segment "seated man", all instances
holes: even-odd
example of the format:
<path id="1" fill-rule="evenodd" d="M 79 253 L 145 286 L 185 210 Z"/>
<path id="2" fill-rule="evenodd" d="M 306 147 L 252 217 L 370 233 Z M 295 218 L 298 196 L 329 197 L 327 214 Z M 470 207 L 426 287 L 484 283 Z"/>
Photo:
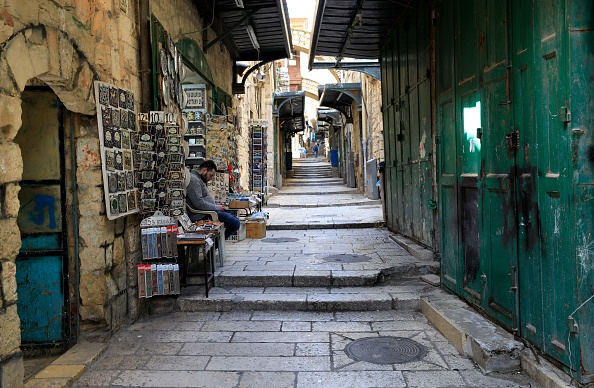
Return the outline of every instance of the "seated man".
<path id="1" fill-rule="evenodd" d="M 210 194 L 207 187 L 207 182 L 213 179 L 216 173 L 216 164 L 211 160 L 206 160 L 199 165 L 198 170 L 192 170 L 190 176 L 190 182 L 186 190 L 187 199 L 191 207 L 195 209 L 207 211 L 214 211 L 218 214 L 219 221 L 223 222 L 225 226 L 225 239 L 227 239 L 240 228 L 240 223 L 239 219 L 229 213 L 225 212 L 226 208 L 224 205 L 216 204 L 214 199 Z M 202 214 L 189 213 L 190 221 L 195 222 L 207 216 Z"/>

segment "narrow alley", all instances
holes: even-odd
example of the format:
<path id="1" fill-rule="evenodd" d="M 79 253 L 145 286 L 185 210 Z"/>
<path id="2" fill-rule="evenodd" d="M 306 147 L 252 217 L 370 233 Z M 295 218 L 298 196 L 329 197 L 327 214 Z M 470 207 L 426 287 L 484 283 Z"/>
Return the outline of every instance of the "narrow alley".
<path id="1" fill-rule="evenodd" d="M 420 280 L 420 276 L 439 273 L 439 268 L 433 259 L 416 258 L 394 241 L 394 236 L 382 226 L 381 201 L 367 199 L 344 185 L 341 178 L 331 177 L 328 163 L 309 159 L 295 160 L 294 177 L 285 181 L 282 190 L 270 199 L 264 209 L 270 216 L 266 238 L 227 243 L 224 266 L 217 269 L 216 285 L 205 299 L 203 286 L 184 288 L 175 313 L 154 314 L 120 330 L 104 345 L 85 343 L 79 345 L 79 358 L 96 359 L 75 383 L 75 387 L 393 387 L 536 387 L 522 374 L 485 376 L 474 363 L 457 351 L 420 312 L 420 296 L 442 293 L 431 284 Z"/>

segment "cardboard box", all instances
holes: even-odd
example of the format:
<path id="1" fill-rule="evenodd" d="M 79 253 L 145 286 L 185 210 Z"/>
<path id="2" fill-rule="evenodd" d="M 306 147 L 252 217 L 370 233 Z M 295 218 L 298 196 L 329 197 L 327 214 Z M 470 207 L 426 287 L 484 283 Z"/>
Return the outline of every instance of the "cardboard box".
<path id="1" fill-rule="evenodd" d="M 230 201 L 229 202 L 229 206 L 227 206 L 231 209 L 236 209 L 249 208 L 249 201 L 244 201 L 232 200 Z"/>
<path id="2" fill-rule="evenodd" d="M 266 237 L 266 224 L 265 220 L 260 220 L 256 221 L 246 221 L 246 238 L 256 238 L 258 239 Z"/>

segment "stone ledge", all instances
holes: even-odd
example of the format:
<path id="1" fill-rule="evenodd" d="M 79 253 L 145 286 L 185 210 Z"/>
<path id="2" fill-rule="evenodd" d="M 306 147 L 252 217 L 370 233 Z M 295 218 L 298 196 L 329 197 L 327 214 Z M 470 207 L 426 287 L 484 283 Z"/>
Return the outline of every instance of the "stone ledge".
<path id="1" fill-rule="evenodd" d="M 25 388 L 50 387 L 54 388 L 70 387 L 98 357 L 106 350 L 107 343 L 99 343 L 81 342 L 70 349 L 51 364 L 27 381 L 24 385 Z"/>
<path id="2" fill-rule="evenodd" d="M 391 235 L 390 238 L 411 253 L 415 257 L 420 260 L 434 260 L 434 253 L 430 250 L 423 247 L 417 244 L 411 240 L 404 237 L 404 236 L 398 234 L 396 235 Z"/>
<path id="3" fill-rule="evenodd" d="M 524 347 L 522 343 L 515 341 L 512 336 L 477 313 L 456 297 L 447 294 L 441 290 L 437 290 L 430 295 L 421 298 L 421 310 L 431 323 L 456 347 L 460 354 L 464 354 L 478 364 L 484 374 L 493 372 L 506 373 L 519 371 L 521 366 L 520 359 L 520 353 Z"/>

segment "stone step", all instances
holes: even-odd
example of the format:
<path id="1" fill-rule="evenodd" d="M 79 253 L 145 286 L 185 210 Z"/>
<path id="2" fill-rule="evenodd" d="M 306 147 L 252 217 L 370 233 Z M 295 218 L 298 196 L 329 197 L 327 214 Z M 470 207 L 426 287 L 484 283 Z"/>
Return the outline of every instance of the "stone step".
<path id="1" fill-rule="evenodd" d="M 419 290 L 411 288 L 408 292 L 405 288 L 391 286 L 367 288 L 304 288 L 296 290 L 292 287 L 272 287 L 268 288 L 252 287 L 234 288 L 217 286 L 210 289 L 208 298 L 205 297 L 203 286 L 183 288 L 181 295 L 176 299 L 177 308 L 183 312 L 208 311 L 253 310 L 313 311 L 333 312 L 338 311 L 367 311 L 390 310 L 419 311 L 420 307 Z"/>
<path id="2" fill-rule="evenodd" d="M 330 262 L 326 264 L 298 265 L 291 265 L 288 270 L 285 266 L 275 265 L 264 266 L 260 265 L 231 266 L 219 268 L 216 272 L 215 280 L 217 285 L 223 287 L 293 287 L 297 289 L 301 287 L 366 287 L 380 285 L 387 276 L 393 279 L 416 277 L 428 274 L 439 274 L 439 262 L 406 262 L 390 264 L 386 262 L 382 265 L 374 264 L 378 269 L 364 269 L 362 264 Z M 271 267 L 270 271 L 262 268 L 263 267 Z"/>
<path id="3" fill-rule="evenodd" d="M 278 197 L 274 202 L 269 200 L 266 207 L 271 208 L 308 208 L 331 207 L 360 206 L 373 206 L 381 204 L 381 200 L 355 199 L 349 200 L 348 202 L 334 203 L 299 203 L 295 204 L 278 202 L 275 201 L 281 201 Z"/>
<path id="4" fill-rule="evenodd" d="M 339 181 L 333 182 L 335 181 L 327 182 L 323 181 L 319 182 L 311 181 L 313 182 L 304 181 L 306 182 L 301 182 L 294 180 L 296 181 L 293 181 L 283 182 L 283 186 L 341 186 L 345 186 L 341 179 L 340 183 Z"/>
<path id="5" fill-rule="evenodd" d="M 376 228 L 385 227 L 385 221 L 367 222 L 361 222 L 337 221 L 324 223 L 314 222 L 299 222 L 294 222 L 296 223 L 286 222 L 278 224 L 271 223 L 267 224 L 267 230 L 305 230 L 314 229 L 319 230 L 326 229 L 330 229 L 334 230 L 339 229 L 353 229 Z"/>
<path id="6" fill-rule="evenodd" d="M 358 190 L 354 188 L 342 188 L 344 189 L 332 190 L 323 190 L 308 189 L 307 191 L 303 191 L 289 192 L 285 190 L 279 192 L 276 196 L 277 197 L 289 195 L 289 196 L 298 195 L 328 195 L 351 194 L 359 194 Z"/>

